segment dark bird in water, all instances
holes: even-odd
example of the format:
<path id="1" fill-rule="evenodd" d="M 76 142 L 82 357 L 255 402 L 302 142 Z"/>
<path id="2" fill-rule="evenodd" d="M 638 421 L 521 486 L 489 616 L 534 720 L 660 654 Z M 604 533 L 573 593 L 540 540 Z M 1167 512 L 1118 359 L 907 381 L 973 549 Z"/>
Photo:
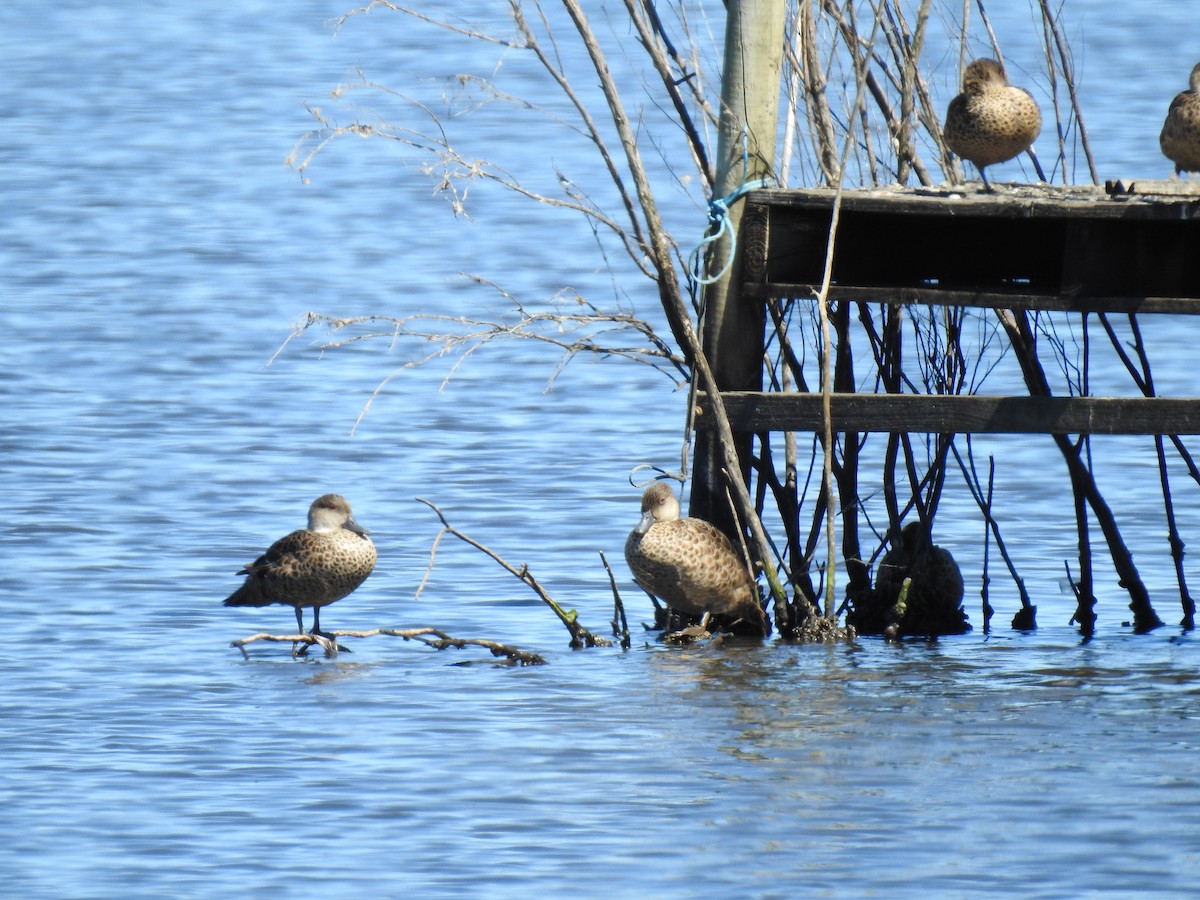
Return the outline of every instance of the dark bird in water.
<path id="1" fill-rule="evenodd" d="M 319 622 L 320 608 L 343 598 L 356 589 L 372 573 L 377 557 L 376 550 L 367 532 L 354 520 L 349 503 L 339 494 L 326 494 L 314 501 L 309 509 L 307 529 L 295 531 L 273 543 L 265 553 L 238 573 L 247 577 L 242 586 L 224 601 L 224 605 L 259 607 L 280 603 L 294 607 L 298 628 L 303 632 L 302 608 L 313 608 L 313 634 L 321 634 Z"/>
<path id="2" fill-rule="evenodd" d="M 984 171 L 987 166 L 1006 161 L 1029 149 L 1041 131 L 1042 119 L 1038 105 L 1030 93 L 1009 83 L 1004 68 L 996 59 L 982 58 L 969 63 L 963 75 L 962 90 L 949 104 L 942 136 L 947 147 L 958 156 L 971 162 L 978 168 L 986 190 L 993 191 Z"/>
<path id="3" fill-rule="evenodd" d="M 933 544 L 926 526 L 919 521 L 912 521 L 905 525 L 879 564 L 876 579 L 876 591 L 880 604 L 889 620 L 898 613 L 899 620 L 888 622 L 898 634 L 955 634 L 971 630 L 962 606 L 964 584 L 960 569 L 950 552 Z M 896 606 L 906 578 L 910 581 L 902 609 Z"/>
<path id="4" fill-rule="evenodd" d="M 770 624 L 760 604 L 756 585 L 743 561 L 734 551 L 727 537 L 710 522 L 694 518 L 681 518 L 679 502 L 669 485 L 657 481 L 645 490 L 641 503 L 642 518 L 627 538 L 625 549 L 626 561 L 638 585 L 677 612 L 692 616 L 701 616 L 705 626 L 710 615 L 720 615 L 742 620 L 764 636 L 770 633 Z"/>
<path id="5" fill-rule="evenodd" d="M 1160 146 L 1164 155 L 1174 163 L 1176 176 L 1183 172 L 1200 172 L 1200 62 L 1190 72 L 1189 89 L 1176 95 L 1170 105 L 1160 136 Z"/>

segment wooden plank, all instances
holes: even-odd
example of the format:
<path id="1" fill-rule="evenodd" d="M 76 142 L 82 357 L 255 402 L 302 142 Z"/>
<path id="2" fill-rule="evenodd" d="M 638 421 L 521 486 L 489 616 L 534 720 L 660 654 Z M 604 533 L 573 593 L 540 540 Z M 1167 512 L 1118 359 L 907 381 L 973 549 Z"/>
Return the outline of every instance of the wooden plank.
<path id="1" fill-rule="evenodd" d="M 957 215 L 940 210 L 923 215 L 900 208 L 872 210 L 845 209 L 840 219 L 831 280 L 837 286 L 950 290 L 971 293 L 1071 298 L 1066 308 L 1082 308 L 1072 298 L 1200 298 L 1200 218 L 1190 218 L 1183 209 L 1174 220 L 1150 219 L 980 215 L 959 210 Z M 742 248 L 755 264 L 745 266 L 746 280 L 780 284 L 813 284 L 821 281 L 824 271 L 830 210 L 812 206 L 769 206 L 764 253 L 757 244 Z M 1105 309 L 1139 308 L 1137 304 L 1109 303 Z M 747 215 L 764 207 L 750 206 Z"/>
<path id="2" fill-rule="evenodd" d="M 1174 221 L 1200 218 L 1193 196 L 1176 196 L 1143 192 L 1138 194 L 1108 194 L 1103 187 L 1086 185 L 1070 186 L 1039 184 L 1003 185 L 993 194 L 983 193 L 978 183 L 956 187 L 855 189 L 843 191 L 842 210 L 958 217 L 963 216 L 1016 218 L 1169 220 Z M 768 205 L 775 209 L 832 209 L 833 189 L 765 189 L 751 192 L 748 203 Z M 1154 181 L 1139 180 L 1144 186 Z"/>
<path id="3" fill-rule="evenodd" d="M 1200 398 L 1031 397 L 1027 396 L 834 394 L 831 403 L 834 431 L 906 433 L 1200 434 Z M 792 431 L 816 431 L 822 427 L 821 395 L 794 393 L 722 392 L 722 396 L 733 428 L 741 432 Z M 701 431 L 712 427 L 706 395 L 699 394 L 700 414 L 695 422 Z"/>
<path id="4" fill-rule="evenodd" d="M 1068 296 L 955 290 L 936 287 L 876 287 L 833 285 L 829 293 L 831 300 L 856 300 L 886 304 L 913 304 L 1077 312 L 1200 314 L 1200 298 L 1184 297 L 1074 297 Z M 746 297 L 759 300 L 814 297 L 819 285 L 807 284 L 759 283 L 746 285 L 743 292 Z"/>
<path id="5" fill-rule="evenodd" d="M 1105 185 L 1106 192 L 1111 195 L 1156 195 L 1168 197 L 1200 197 L 1200 181 L 1186 181 L 1179 179 L 1162 180 L 1150 179 L 1109 179 Z"/>

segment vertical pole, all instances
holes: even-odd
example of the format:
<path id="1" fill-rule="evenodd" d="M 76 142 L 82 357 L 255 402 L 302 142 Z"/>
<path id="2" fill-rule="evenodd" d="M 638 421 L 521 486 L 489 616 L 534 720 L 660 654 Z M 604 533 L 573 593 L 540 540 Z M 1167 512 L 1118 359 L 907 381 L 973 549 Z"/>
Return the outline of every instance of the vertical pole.
<path id="1" fill-rule="evenodd" d="M 745 183 L 773 176 L 787 0 L 728 0 L 720 118 L 718 132 L 716 198 L 728 197 Z M 764 310 L 761 304 L 746 302 L 741 295 L 740 258 L 725 236 L 709 251 L 708 272 L 721 272 L 734 254 L 734 263 L 724 277 L 705 288 L 701 343 L 721 390 L 762 390 Z M 716 433 L 701 431 L 697 436 L 689 514 L 711 521 L 731 536 L 736 530 L 736 520 L 726 499 L 726 482 L 721 473 L 722 463 Z M 753 437 L 738 437 L 738 455 L 747 485 Z M 733 234 L 739 235 L 744 203 L 736 202 L 729 211 Z"/>

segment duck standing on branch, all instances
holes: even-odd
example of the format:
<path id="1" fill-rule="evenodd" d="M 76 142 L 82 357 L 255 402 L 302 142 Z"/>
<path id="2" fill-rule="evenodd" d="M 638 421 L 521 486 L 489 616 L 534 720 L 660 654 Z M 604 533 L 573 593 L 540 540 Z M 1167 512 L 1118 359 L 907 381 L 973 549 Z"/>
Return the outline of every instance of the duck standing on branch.
<path id="1" fill-rule="evenodd" d="M 770 624 L 760 604 L 757 588 L 746 566 L 723 533 L 709 522 L 694 518 L 681 518 L 679 502 L 670 486 L 657 481 L 645 490 L 641 503 L 642 518 L 628 537 L 625 547 L 626 560 L 637 584 L 676 612 L 701 617 L 705 627 L 710 614 L 732 617 L 734 626 L 744 623 L 747 629 L 765 637 L 770 631 Z"/>
<path id="2" fill-rule="evenodd" d="M 1160 146 L 1164 155 L 1174 163 L 1176 176 L 1184 172 L 1200 172 L 1200 62 L 1190 72 L 1189 89 L 1176 95 L 1170 105 L 1160 136 Z"/>
<path id="3" fill-rule="evenodd" d="M 224 601 L 224 605 L 260 607 L 274 604 L 294 606 L 298 628 L 303 632 L 302 608 L 313 608 L 313 635 L 320 635 L 319 609 L 346 596 L 356 589 L 372 572 L 377 558 L 376 550 L 367 532 L 354 520 L 349 503 L 339 494 L 326 494 L 314 501 L 309 509 L 307 529 L 295 531 L 273 543 L 265 553 L 238 573 L 247 576 L 244 584 Z"/>
<path id="4" fill-rule="evenodd" d="M 1031 94 L 1024 89 L 1010 85 L 1001 62 L 988 58 L 982 58 L 969 63 L 963 75 L 962 92 L 949 103 L 943 134 L 946 146 L 954 153 L 978 167 L 986 191 L 993 191 L 984 171 L 987 166 L 1009 160 L 1030 148 L 1040 132 L 1042 124 L 1040 109 Z"/>

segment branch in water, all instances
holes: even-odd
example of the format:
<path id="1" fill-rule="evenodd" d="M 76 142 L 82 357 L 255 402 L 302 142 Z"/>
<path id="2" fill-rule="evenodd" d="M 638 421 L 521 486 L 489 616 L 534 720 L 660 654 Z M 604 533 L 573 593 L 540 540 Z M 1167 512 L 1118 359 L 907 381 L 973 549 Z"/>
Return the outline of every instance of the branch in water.
<path id="1" fill-rule="evenodd" d="M 578 621 L 578 613 L 574 610 L 564 610 L 542 587 L 524 564 L 517 568 L 510 564 L 489 548 L 451 526 L 442 511 L 433 503 L 418 497 L 417 501 L 431 508 L 439 518 L 443 525 L 431 548 L 429 565 L 416 593 L 418 597 L 426 584 L 435 562 L 437 547 L 443 535 L 450 534 L 484 553 L 533 590 L 537 595 L 555 614 L 571 634 L 570 648 L 578 649 L 585 647 L 610 647 L 613 643 L 606 638 L 593 634 Z"/>
<path id="2" fill-rule="evenodd" d="M 245 646 L 256 641 L 289 642 L 293 643 L 293 655 L 304 655 L 310 646 L 319 645 L 324 649 L 327 657 L 335 657 L 338 653 L 339 647 L 336 639 L 344 637 L 364 638 L 379 635 L 395 636 L 408 640 L 414 640 L 439 650 L 477 646 L 487 649 L 496 657 L 504 657 L 509 665 L 541 665 L 546 663 L 545 659 L 537 654 L 494 641 L 484 639 L 456 638 L 437 629 L 424 627 L 412 629 L 387 629 L 379 628 L 366 631 L 334 631 L 324 635 L 305 634 L 285 635 L 275 635 L 260 633 L 231 642 L 231 646 L 241 649 L 245 658 L 250 658 Z M 298 651 L 295 645 L 303 645 Z"/>

